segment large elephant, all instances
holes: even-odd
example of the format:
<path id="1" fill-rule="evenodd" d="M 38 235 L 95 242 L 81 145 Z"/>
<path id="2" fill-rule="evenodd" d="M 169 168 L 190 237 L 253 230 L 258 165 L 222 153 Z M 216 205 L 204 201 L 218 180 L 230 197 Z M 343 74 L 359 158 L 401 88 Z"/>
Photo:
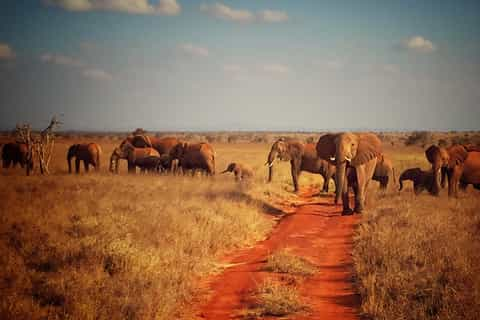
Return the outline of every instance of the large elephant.
<path id="1" fill-rule="evenodd" d="M 158 137 L 150 136 L 143 134 L 135 134 L 126 138 L 120 145 L 121 148 L 125 143 L 129 143 L 135 147 L 140 148 L 152 148 L 158 151 L 159 155 L 169 155 L 172 148 L 176 146 L 180 142 L 177 138 L 173 137 Z M 170 161 L 167 170 L 174 171 L 174 166 L 175 162 Z"/>
<path id="2" fill-rule="evenodd" d="M 441 183 L 443 188 L 445 184 L 445 177 L 446 171 L 450 164 L 450 153 L 444 148 L 433 145 L 426 149 L 425 154 L 427 159 L 432 166 L 432 171 L 434 178 L 434 183 L 431 192 L 434 195 L 439 195 L 440 187 L 440 178 L 442 177 Z M 466 158 L 466 151 L 465 154 L 459 157 Z M 463 158 L 462 162 L 465 160 Z"/>
<path id="3" fill-rule="evenodd" d="M 386 190 L 391 178 L 394 184 L 396 183 L 395 170 L 392 162 L 386 155 L 381 155 L 377 160 L 377 162 L 373 176 L 372 180 L 380 182 L 380 189 Z"/>
<path id="4" fill-rule="evenodd" d="M 448 196 L 458 196 L 458 189 L 459 183 L 462 188 L 464 188 L 469 184 L 473 184 L 477 189 L 480 188 L 480 148 L 469 145 L 461 145 L 457 144 L 445 149 L 435 146 L 431 146 L 426 152 L 428 161 L 432 162 L 428 156 L 429 152 L 436 151 L 432 154 L 436 155 L 440 152 L 436 149 L 445 150 L 448 157 L 447 165 L 443 166 L 441 172 L 441 182 L 443 187 L 445 184 L 446 178 L 448 178 Z M 431 164 L 433 169 L 435 162 Z M 438 177 L 435 183 L 438 184 Z"/>
<path id="5" fill-rule="evenodd" d="M 84 163 L 84 168 L 87 173 L 89 170 L 89 165 L 92 165 L 97 172 L 100 168 L 100 163 L 101 149 L 99 145 L 95 143 L 89 143 L 87 144 L 75 144 L 69 147 L 67 154 L 68 170 L 70 174 L 72 172 L 71 163 L 72 158 L 75 158 L 75 172 L 78 174 L 80 170 L 80 162 L 83 161 Z"/>
<path id="6" fill-rule="evenodd" d="M 353 134 L 355 133 L 340 133 L 338 134 L 328 134 L 321 136 L 316 146 L 317 152 L 319 157 L 325 160 L 334 162 L 336 166 L 336 171 L 335 178 L 337 187 L 335 200 L 337 203 L 340 197 L 342 198 L 343 208 L 342 215 L 349 215 L 354 212 L 350 209 L 348 192 L 349 184 L 347 177 L 347 169 L 351 166 L 354 170 L 354 177 L 356 181 L 356 187 L 354 188 L 355 198 L 355 204 L 354 211 L 360 213 L 364 210 L 366 194 L 368 185 L 373 176 L 378 158 L 382 153 L 382 145 L 380 140 L 375 134 L 369 133 Z"/>
<path id="7" fill-rule="evenodd" d="M 441 179 L 441 186 L 444 187 L 447 179 L 448 179 L 448 196 L 458 196 L 458 189 L 459 183 L 463 188 L 470 184 L 476 186 L 480 184 L 480 164 L 478 160 L 480 149 L 476 146 L 455 144 L 446 149 L 433 145 L 428 148 L 425 152 L 428 160 L 432 165 L 432 169 L 434 173 L 435 179 L 434 183 L 435 185 L 434 194 L 438 195 L 440 177 Z"/>
<path id="8" fill-rule="evenodd" d="M 118 163 L 119 159 L 126 159 L 128 163 L 128 173 L 135 173 L 136 167 L 140 167 L 142 171 L 146 169 L 146 162 L 152 163 L 151 157 L 154 157 L 160 159 L 160 155 L 157 150 L 148 147 L 142 148 L 137 148 L 129 143 L 125 143 L 120 147 L 115 148 L 110 158 L 110 166 L 109 170 L 112 172 L 118 173 Z"/>
<path id="9" fill-rule="evenodd" d="M 22 143 L 12 142 L 14 143 L 7 143 L 3 145 L 2 152 L 2 165 L 5 169 L 10 167 L 11 164 L 14 168 L 18 163 L 23 169 L 28 163 L 28 169 L 33 170 L 33 161 L 31 157 L 29 157 L 28 146 Z"/>
<path id="10" fill-rule="evenodd" d="M 170 154 L 171 160 L 178 160 L 178 166 L 184 173 L 188 170 L 192 170 L 192 175 L 194 175 L 196 170 L 204 171 L 207 175 L 215 175 L 215 161 L 216 155 L 214 150 L 212 146 L 208 143 L 199 143 L 193 144 L 184 142 L 180 142 L 170 150 Z"/>
<path id="11" fill-rule="evenodd" d="M 468 155 L 463 165 L 463 171 L 460 177 L 460 186 L 463 190 L 471 183 L 475 188 L 480 190 L 480 150 L 478 151 L 472 151 L 468 152 Z"/>
<path id="12" fill-rule="evenodd" d="M 306 171 L 311 173 L 320 174 L 324 179 L 323 191 L 328 192 L 329 179 L 334 177 L 335 170 L 335 166 L 327 161 L 318 157 L 314 144 L 306 144 L 294 139 L 284 138 L 280 138 L 273 144 L 269 153 L 266 164 L 269 168 L 268 182 L 272 182 L 273 168 L 274 160 L 279 159 L 285 161 L 290 161 L 292 179 L 295 193 L 299 191 L 298 181 L 301 171 Z"/>

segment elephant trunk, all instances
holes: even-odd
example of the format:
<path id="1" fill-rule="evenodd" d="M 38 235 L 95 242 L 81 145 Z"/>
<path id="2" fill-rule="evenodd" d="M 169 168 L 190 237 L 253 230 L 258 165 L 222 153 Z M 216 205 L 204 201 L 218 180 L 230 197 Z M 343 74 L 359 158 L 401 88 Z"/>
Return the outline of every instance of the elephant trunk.
<path id="1" fill-rule="evenodd" d="M 272 181 L 273 171 L 273 162 L 275 161 L 277 154 L 278 153 L 274 150 L 271 150 L 268 156 L 267 162 L 264 164 L 268 166 L 269 171 L 268 178 L 268 182 L 270 182 Z"/>
<path id="2" fill-rule="evenodd" d="M 346 161 L 342 161 L 342 162 L 338 161 L 336 165 L 335 181 L 336 185 L 336 189 L 335 204 L 338 204 L 343 192 L 345 178 L 346 172 L 346 165 L 347 165 Z M 337 155 L 337 159 L 341 159 L 338 157 Z"/>
<path id="3" fill-rule="evenodd" d="M 433 172 L 433 179 L 434 179 L 433 183 L 432 194 L 436 196 L 440 195 L 439 194 L 440 189 L 440 185 L 441 165 L 439 164 L 435 164 L 432 166 Z"/>
<path id="4" fill-rule="evenodd" d="M 404 177 L 402 176 L 404 175 L 400 176 L 399 181 L 399 190 L 400 192 L 403 188 L 403 183 Z"/>

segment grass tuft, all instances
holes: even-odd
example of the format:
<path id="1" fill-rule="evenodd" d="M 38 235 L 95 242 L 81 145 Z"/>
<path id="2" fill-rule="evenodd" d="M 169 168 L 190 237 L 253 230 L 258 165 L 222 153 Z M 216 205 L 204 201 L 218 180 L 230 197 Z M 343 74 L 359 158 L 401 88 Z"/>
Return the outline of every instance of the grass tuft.
<path id="1" fill-rule="evenodd" d="M 283 283 L 270 279 L 266 279 L 258 288 L 254 295 L 254 304 L 252 309 L 247 314 L 247 318 L 255 318 L 265 316 L 272 316 L 281 317 L 297 313 L 306 310 L 307 308 L 301 301 L 297 290 L 294 286 L 282 284 Z"/>
<path id="2" fill-rule="evenodd" d="M 269 256 L 268 256 L 266 264 L 264 269 L 271 272 L 293 274 L 291 275 L 312 276 L 315 272 L 315 266 L 303 258 L 292 254 L 288 247 L 277 251 Z"/>

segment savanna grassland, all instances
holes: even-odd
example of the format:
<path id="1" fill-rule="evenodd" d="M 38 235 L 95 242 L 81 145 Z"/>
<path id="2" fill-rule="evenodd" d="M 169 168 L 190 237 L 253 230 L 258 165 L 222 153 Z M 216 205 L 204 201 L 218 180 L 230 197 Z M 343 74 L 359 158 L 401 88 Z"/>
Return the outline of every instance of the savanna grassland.
<path id="1" fill-rule="evenodd" d="M 172 319 L 182 317 L 188 319 L 191 302 L 202 297 L 196 284 L 207 275 L 221 270 L 220 257 L 229 251 L 246 246 L 266 237 L 278 218 L 279 204 L 295 200 L 288 163 L 275 164 L 273 183 L 265 184 L 267 171 L 264 165 L 272 140 L 282 134 L 224 134 L 214 135 L 190 135 L 186 139 L 211 141 L 215 149 L 217 174 L 233 161 L 244 162 L 253 168 L 256 177 L 249 183 L 236 183 L 231 175 L 217 175 L 213 178 L 164 175 L 126 175 L 126 163 L 121 164 L 121 174 L 113 175 L 108 172 L 109 154 L 122 139 L 116 136 L 65 136 L 57 139 L 49 176 L 26 176 L 21 169 L 1 170 L 0 209 L 0 296 L 0 318 L 39 319 L 47 318 L 100 319 Z M 479 191 L 470 189 L 458 199 L 448 199 L 444 189 L 438 199 L 425 193 L 414 197 L 411 185 L 407 181 L 405 190 L 399 193 L 396 186 L 379 194 L 377 182 L 370 185 L 368 207 L 356 232 L 354 255 L 357 284 L 362 297 L 362 313 L 377 319 L 443 319 L 474 318 L 480 311 L 480 208 Z M 397 177 L 406 168 L 415 167 L 430 168 L 423 154 L 425 144 L 456 139 L 472 139 L 472 134 L 450 134 L 409 138 L 412 134 L 382 134 L 385 152 L 393 159 Z M 67 173 L 66 152 L 69 144 L 96 141 L 103 149 L 101 171 L 87 174 L 71 175 Z M 300 180 L 300 186 L 316 185 L 322 182 L 321 176 L 303 173 Z M 314 134 L 298 134 L 299 138 L 312 143 L 319 137 Z"/>

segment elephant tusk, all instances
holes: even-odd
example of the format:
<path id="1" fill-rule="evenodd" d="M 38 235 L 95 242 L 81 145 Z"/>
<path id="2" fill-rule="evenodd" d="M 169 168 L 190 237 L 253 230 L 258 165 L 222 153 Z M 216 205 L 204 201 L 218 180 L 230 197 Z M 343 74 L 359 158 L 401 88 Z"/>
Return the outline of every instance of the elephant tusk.
<path id="1" fill-rule="evenodd" d="M 268 162 L 268 166 L 269 168 L 273 166 L 273 162 L 269 163 Z"/>
<path id="2" fill-rule="evenodd" d="M 334 157 L 330 157 L 331 162 L 332 161 L 335 161 L 337 159 Z"/>
<path id="3" fill-rule="evenodd" d="M 351 158 L 350 158 L 346 156 L 345 155 L 345 160 L 349 162 L 351 162 Z"/>

